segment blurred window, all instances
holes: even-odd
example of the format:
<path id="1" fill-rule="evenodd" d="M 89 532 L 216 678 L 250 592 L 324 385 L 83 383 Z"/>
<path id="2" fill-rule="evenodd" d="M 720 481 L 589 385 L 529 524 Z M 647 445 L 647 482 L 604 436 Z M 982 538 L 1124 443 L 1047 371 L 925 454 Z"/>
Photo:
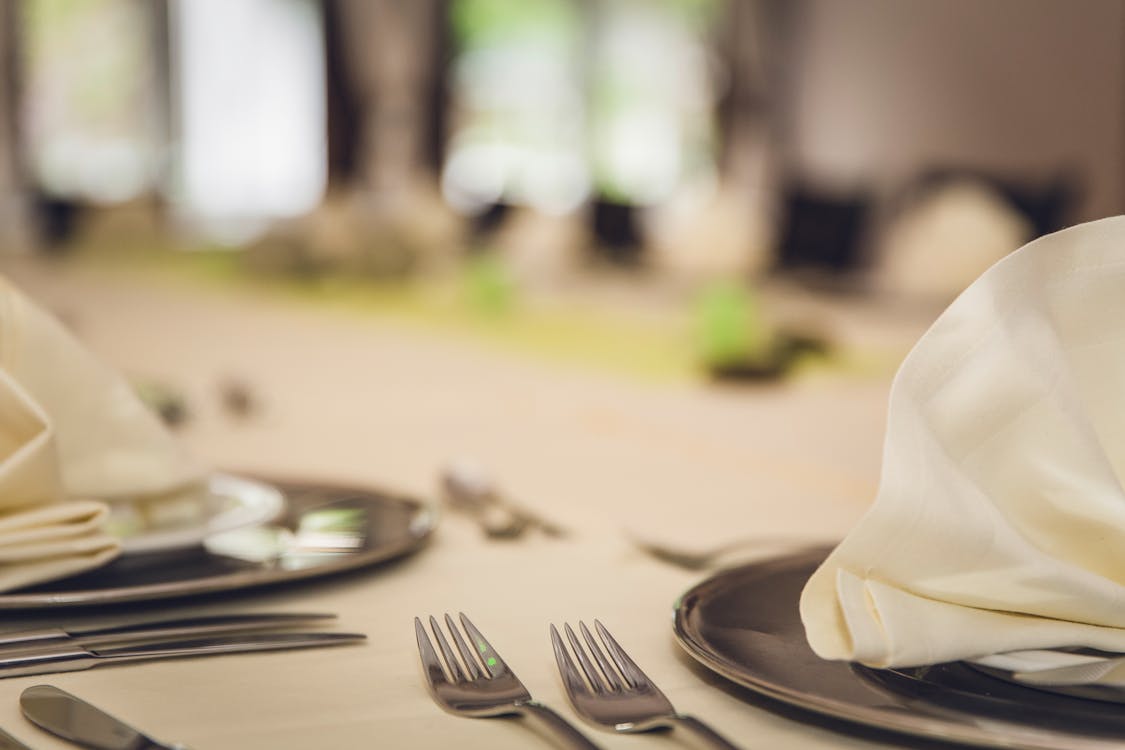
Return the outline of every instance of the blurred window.
<path id="1" fill-rule="evenodd" d="M 668 200 L 683 184 L 700 179 L 714 181 L 713 109 L 715 100 L 706 37 L 720 4 L 709 0 L 600 0 L 595 4 L 594 49 L 590 93 L 593 173 L 598 193 L 613 202 L 644 205 Z"/>
<path id="2" fill-rule="evenodd" d="M 548 213 L 570 212 L 591 196 L 639 206 L 663 201 L 690 180 L 714 180 L 713 131 L 714 102 L 706 36 L 721 4 L 715 0 L 454 0 L 452 18 L 458 51 L 453 71 L 454 129 L 443 174 L 443 191 L 450 204 L 472 214 L 497 203 L 529 205 Z"/>
<path id="3" fill-rule="evenodd" d="M 450 204 L 467 213 L 477 213 L 497 202 L 531 205 L 547 213 L 562 213 L 578 207 L 588 196 L 590 181 L 585 158 L 580 32 L 582 20 L 576 5 L 566 0 L 454 0 L 451 19 L 458 51 L 452 72 L 455 126 L 442 176 L 443 193 Z"/>
<path id="4" fill-rule="evenodd" d="M 28 163 L 32 178 L 42 191 L 55 198 L 100 203 L 124 202 L 157 185 L 164 140 L 164 115 L 157 92 L 163 84 L 160 67 L 154 64 L 154 5 L 140 0 L 27 0 L 22 4 L 26 83 L 22 113 Z"/>
<path id="5" fill-rule="evenodd" d="M 170 9 L 176 108 L 179 112 L 179 149 L 172 197 L 180 215 L 215 240 L 233 243 L 244 242 L 266 228 L 271 220 L 303 214 L 318 205 L 325 187 L 327 162 L 324 46 L 320 5 L 314 0 L 173 0 Z"/>

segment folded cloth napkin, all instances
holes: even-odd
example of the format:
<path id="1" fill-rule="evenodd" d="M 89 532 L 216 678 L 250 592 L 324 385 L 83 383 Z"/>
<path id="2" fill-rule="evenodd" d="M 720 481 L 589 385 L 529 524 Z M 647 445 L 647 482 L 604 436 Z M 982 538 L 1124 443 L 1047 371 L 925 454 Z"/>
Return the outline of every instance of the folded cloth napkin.
<path id="1" fill-rule="evenodd" d="M 201 484 L 204 473 L 134 394 L 128 383 L 89 353 L 57 322 L 4 279 L 0 277 L 0 591 L 54 579 L 104 564 L 119 553 L 121 542 L 101 529 L 109 511 L 105 500 L 138 499 L 191 491 Z"/>
<path id="2" fill-rule="evenodd" d="M 961 294 L 922 337 L 903 363 L 892 386 L 880 487 L 872 508 L 806 583 L 799 609 L 810 645 L 823 658 L 852 660 L 879 667 L 929 664 L 1019 650 L 1081 645 L 1125 653 L 1125 324 L 1125 216 L 1081 225 L 1038 239 L 997 263 Z"/>

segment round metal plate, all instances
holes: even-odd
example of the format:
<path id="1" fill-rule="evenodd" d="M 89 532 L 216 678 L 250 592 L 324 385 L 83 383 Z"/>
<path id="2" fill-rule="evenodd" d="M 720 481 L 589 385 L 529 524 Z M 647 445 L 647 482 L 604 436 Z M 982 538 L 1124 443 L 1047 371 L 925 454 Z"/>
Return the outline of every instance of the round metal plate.
<path id="1" fill-rule="evenodd" d="M 179 598 L 295 582 L 364 568 L 412 553 L 424 545 L 436 525 L 436 514 L 421 502 L 373 490 L 289 481 L 265 480 L 285 493 L 286 511 L 276 526 L 257 530 L 280 542 L 268 555 L 239 557 L 216 553 L 203 546 L 124 556 L 101 568 L 58 581 L 0 595 L 0 610 L 23 610 L 115 604 Z"/>
<path id="2" fill-rule="evenodd" d="M 866 726 L 974 746 L 1048 750 L 1062 747 L 1091 750 L 1119 749 L 1125 742 L 1125 720 L 1120 704 L 1056 695 L 996 679 L 959 662 L 912 669 L 880 670 L 818 658 L 808 645 L 798 611 L 799 595 L 806 581 L 830 550 L 820 549 L 722 571 L 691 589 L 676 603 L 674 626 L 677 639 L 690 655 L 717 674 L 761 694 L 827 716 Z"/>

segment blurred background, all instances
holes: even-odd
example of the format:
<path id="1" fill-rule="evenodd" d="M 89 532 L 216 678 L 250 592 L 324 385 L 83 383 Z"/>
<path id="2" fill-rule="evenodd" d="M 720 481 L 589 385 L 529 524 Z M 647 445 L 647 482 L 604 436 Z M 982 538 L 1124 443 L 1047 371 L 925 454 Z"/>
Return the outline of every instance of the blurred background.
<path id="1" fill-rule="evenodd" d="M 876 331 L 930 318 L 988 266 L 1032 238 L 1074 223 L 1119 213 L 1125 205 L 1125 4 L 1116 0 L 163 0 L 0 0 L 0 261 L 36 256 L 284 294 L 396 316 L 554 356 L 645 374 L 756 380 L 784 377 L 802 365 L 864 369 L 879 359 Z"/>

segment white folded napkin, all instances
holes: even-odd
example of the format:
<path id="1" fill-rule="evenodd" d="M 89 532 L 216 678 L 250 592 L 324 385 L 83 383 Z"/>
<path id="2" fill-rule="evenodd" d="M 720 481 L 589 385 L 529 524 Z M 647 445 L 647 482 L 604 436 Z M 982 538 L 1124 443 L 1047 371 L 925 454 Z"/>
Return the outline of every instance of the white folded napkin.
<path id="1" fill-rule="evenodd" d="M 128 384 L 75 341 L 63 327 L 4 279 L 0 278 L 0 591 L 61 577 L 103 564 L 119 554 L 120 541 L 101 530 L 109 510 L 104 500 L 137 499 L 190 491 L 202 481 L 203 472 L 137 397 Z"/>
<path id="2" fill-rule="evenodd" d="M 951 304 L 909 354 L 896 376 L 891 394 L 880 488 L 873 507 L 807 582 L 799 607 L 810 645 L 823 658 L 858 661 L 873 666 L 921 665 L 1019 650 L 1078 645 L 1125 653 L 1125 322 L 1125 216 L 1073 227 L 1034 241 L 993 266 Z"/>

